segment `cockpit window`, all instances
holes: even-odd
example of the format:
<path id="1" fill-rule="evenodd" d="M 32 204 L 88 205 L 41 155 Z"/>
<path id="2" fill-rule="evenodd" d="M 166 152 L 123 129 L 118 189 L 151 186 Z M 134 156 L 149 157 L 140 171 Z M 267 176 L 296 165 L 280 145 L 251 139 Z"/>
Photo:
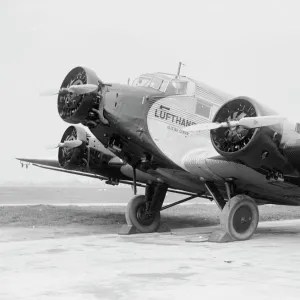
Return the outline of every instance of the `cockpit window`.
<path id="1" fill-rule="evenodd" d="M 183 81 L 176 79 L 170 80 L 166 80 L 153 76 L 145 76 L 143 75 L 134 80 L 132 84 L 133 86 L 142 87 L 148 87 L 165 93 L 168 95 L 182 95 L 186 94 L 187 88 L 187 81 Z"/>
<path id="2" fill-rule="evenodd" d="M 164 79 L 159 89 L 161 92 L 166 92 L 166 90 L 169 84 L 169 81 L 165 80 Z"/>
<path id="3" fill-rule="evenodd" d="M 133 86 L 148 87 L 149 87 L 151 81 L 151 77 L 141 77 L 143 76 L 137 78 L 137 80 L 136 78 L 132 84 Z"/>
<path id="4" fill-rule="evenodd" d="M 154 89 L 159 90 L 160 87 L 163 81 L 164 80 L 154 77 L 153 77 L 150 84 L 150 87 Z"/>
<path id="5" fill-rule="evenodd" d="M 156 90 L 159 90 L 162 85 L 164 81 L 165 80 L 155 77 L 151 77 L 141 76 L 134 80 L 135 81 L 131 84 L 134 86 L 143 87 L 148 87 L 152 88 Z"/>

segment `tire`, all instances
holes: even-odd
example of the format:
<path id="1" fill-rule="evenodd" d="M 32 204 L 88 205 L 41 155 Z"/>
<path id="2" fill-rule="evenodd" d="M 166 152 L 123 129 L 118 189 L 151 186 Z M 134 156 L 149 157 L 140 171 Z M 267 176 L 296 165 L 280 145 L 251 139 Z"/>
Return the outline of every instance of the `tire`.
<path id="1" fill-rule="evenodd" d="M 257 227 L 259 220 L 259 213 L 257 205 L 254 200 L 250 197 L 245 195 L 237 195 L 230 199 L 226 204 L 221 214 L 220 219 L 221 227 L 224 231 L 229 233 L 233 239 L 240 241 L 250 239 L 254 233 Z"/>
<path id="2" fill-rule="evenodd" d="M 132 223 L 129 216 L 129 206 L 130 208 L 129 204 L 129 202 L 126 207 L 125 213 L 125 217 L 127 225 L 132 225 Z"/>
<path id="3" fill-rule="evenodd" d="M 144 195 L 139 195 L 132 198 L 127 205 L 125 215 L 127 224 L 136 227 L 137 230 L 141 233 L 148 233 L 155 232 L 158 228 L 160 224 L 160 212 L 153 213 L 149 218 L 141 219 L 144 215 L 142 214 L 146 206 L 145 197 Z"/>

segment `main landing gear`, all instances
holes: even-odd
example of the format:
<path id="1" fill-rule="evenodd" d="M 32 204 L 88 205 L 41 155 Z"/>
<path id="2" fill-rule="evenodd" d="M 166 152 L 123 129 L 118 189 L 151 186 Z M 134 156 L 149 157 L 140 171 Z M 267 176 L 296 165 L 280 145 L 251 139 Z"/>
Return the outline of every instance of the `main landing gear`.
<path id="1" fill-rule="evenodd" d="M 163 202 L 165 198 L 168 187 L 167 185 L 162 183 L 158 183 L 157 185 L 149 184 L 146 187 L 145 191 L 145 195 L 138 195 L 132 198 L 128 204 L 125 213 L 126 221 L 128 225 L 133 225 L 138 231 L 142 233 L 146 233 L 155 232 L 158 228 L 160 224 L 160 211 L 162 207 Z"/>
<path id="2" fill-rule="evenodd" d="M 206 182 L 205 185 L 207 189 L 221 210 L 220 221 L 221 228 L 224 232 L 229 234 L 234 240 L 245 240 L 250 239 L 255 232 L 259 221 L 259 213 L 257 205 L 254 200 L 250 197 L 244 194 L 238 195 L 231 197 L 233 192 L 233 184 L 230 182 L 226 182 L 226 188 L 229 200 L 226 202 L 216 187 L 213 182 Z"/>
<path id="3" fill-rule="evenodd" d="M 221 210 L 220 221 L 222 231 L 230 236 L 234 240 L 246 240 L 251 238 L 257 227 L 259 219 L 259 212 L 255 201 L 250 197 L 243 194 L 235 195 L 234 185 L 233 182 L 228 181 L 225 183 L 228 201 L 226 201 L 213 182 L 205 182 L 206 187 L 213 200 L 214 200 Z M 133 226 L 141 233 L 148 233 L 155 232 L 158 228 L 160 224 L 160 211 L 183 202 L 188 201 L 194 198 L 204 196 L 201 194 L 195 194 L 180 192 L 179 193 L 190 196 L 182 200 L 163 207 L 163 203 L 165 198 L 168 187 L 165 183 L 158 183 L 156 184 L 147 184 L 145 195 L 137 195 L 132 198 L 127 205 L 125 215 L 127 224 Z"/>
<path id="4" fill-rule="evenodd" d="M 160 211 L 190 200 L 197 197 L 201 197 L 201 194 L 194 194 L 180 191 L 176 191 L 177 194 L 182 194 L 188 196 L 184 199 L 162 207 L 168 188 L 167 184 L 159 183 L 155 184 L 147 184 L 145 190 L 145 195 L 137 195 L 132 198 L 129 202 L 126 208 L 125 215 L 127 224 L 135 227 L 139 233 L 148 233 L 155 232 L 159 228 L 160 224 Z"/>

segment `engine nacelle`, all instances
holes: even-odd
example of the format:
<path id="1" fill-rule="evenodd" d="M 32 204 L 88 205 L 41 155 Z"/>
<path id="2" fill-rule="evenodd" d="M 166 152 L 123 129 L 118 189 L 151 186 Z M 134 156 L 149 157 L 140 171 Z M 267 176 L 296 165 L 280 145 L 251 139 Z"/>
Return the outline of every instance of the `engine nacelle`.
<path id="1" fill-rule="evenodd" d="M 278 171 L 285 173 L 291 173 L 292 169 L 286 158 L 279 149 L 282 137 L 282 124 L 275 124 L 275 125 L 252 129 L 241 126 L 226 128 L 220 128 L 211 131 L 211 140 L 214 147 L 220 154 L 230 160 L 236 160 L 253 168 L 263 170 L 267 172 Z M 217 112 L 212 122 L 223 122 L 237 120 L 246 117 L 264 116 L 277 114 L 277 113 L 254 100 L 247 97 L 237 97 L 224 104 Z"/>
<path id="2" fill-rule="evenodd" d="M 91 110 L 94 108 L 98 109 L 101 98 L 101 95 L 96 92 L 81 95 L 66 93 L 68 94 L 59 94 L 58 97 L 57 104 L 58 112 L 60 116 L 64 121 L 72 124 L 85 123 L 89 121 L 97 120 L 97 114 Z M 76 67 L 69 72 L 63 81 L 61 88 L 66 88 L 72 85 L 90 84 L 94 84 L 101 87 L 103 83 L 101 81 L 97 76 L 95 72 L 87 68 L 83 67 Z"/>
<path id="3" fill-rule="evenodd" d="M 291 140 L 293 141 L 289 141 L 284 145 L 283 152 L 286 157 L 287 157 L 291 164 L 293 164 L 300 172 L 300 140 Z"/>
<path id="4" fill-rule="evenodd" d="M 71 126 L 66 129 L 61 139 L 62 143 L 66 141 L 75 140 L 81 140 L 83 143 L 79 146 L 74 148 L 70 148 L 64 147 L 59 148 L 58 157 L 59 164 L 61 167 L 66 169 L 92 173 L 111 178 L 127 179 L 120 171 L 121 165 L 117 167 L 113 167 L 109 165 L 109 161 L 115 156 L 101 144 L 94 136 L 89 133 L 83 128 L 79 126 Z"/>
<path id="5" fill-rule="evenodd" d="M 59 148 L 58 154 L 58 158 L 59 164 L 62 168 L 74 170 L 82 171 L 86 170 L 87 164 L 87 132 L 82 128 L 78 126 L 71 126 L 66 129 L 61 139 L 61 143 L 66 141 L 77 140 L 81 140 L 83 143 L 78 147 L 69 149 L 65 147 Z"/>

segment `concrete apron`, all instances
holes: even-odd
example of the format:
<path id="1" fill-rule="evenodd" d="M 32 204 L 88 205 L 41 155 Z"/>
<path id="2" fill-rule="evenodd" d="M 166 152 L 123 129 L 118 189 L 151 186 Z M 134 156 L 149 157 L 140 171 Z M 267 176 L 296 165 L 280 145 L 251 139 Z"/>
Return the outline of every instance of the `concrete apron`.
<path id="1" fill-rule="evenodd" d="M 49 235 L 50 228 L 36 228 L 25 231 L 21 228 L 2 228 L 0 234 L 0 299 L 73 299 L 181 299 L 187 297 L 194 299 L 201 297 L 208 299 L 276 299 L 299 299 L 300 289 L 300 253 L 299 248 L 300 220 L 276 222 L 262 222 L 253 238 L 249 241 L 220 244 L 206 242 L 200 243 L 187 243 L 186 238 L 198 236 L 206 237 L 217 227 L 210 227 L 177 229 L 169 233 L 139 234 L 119 237 L 116 233 L 99 235 L 85 233 L 80 236 L 71 233 L 63 235 Z M 35 231 L 35 235 L 30 239 L 30 230 Z M 19 231 L 18 238 L 13 237 Z"/>

